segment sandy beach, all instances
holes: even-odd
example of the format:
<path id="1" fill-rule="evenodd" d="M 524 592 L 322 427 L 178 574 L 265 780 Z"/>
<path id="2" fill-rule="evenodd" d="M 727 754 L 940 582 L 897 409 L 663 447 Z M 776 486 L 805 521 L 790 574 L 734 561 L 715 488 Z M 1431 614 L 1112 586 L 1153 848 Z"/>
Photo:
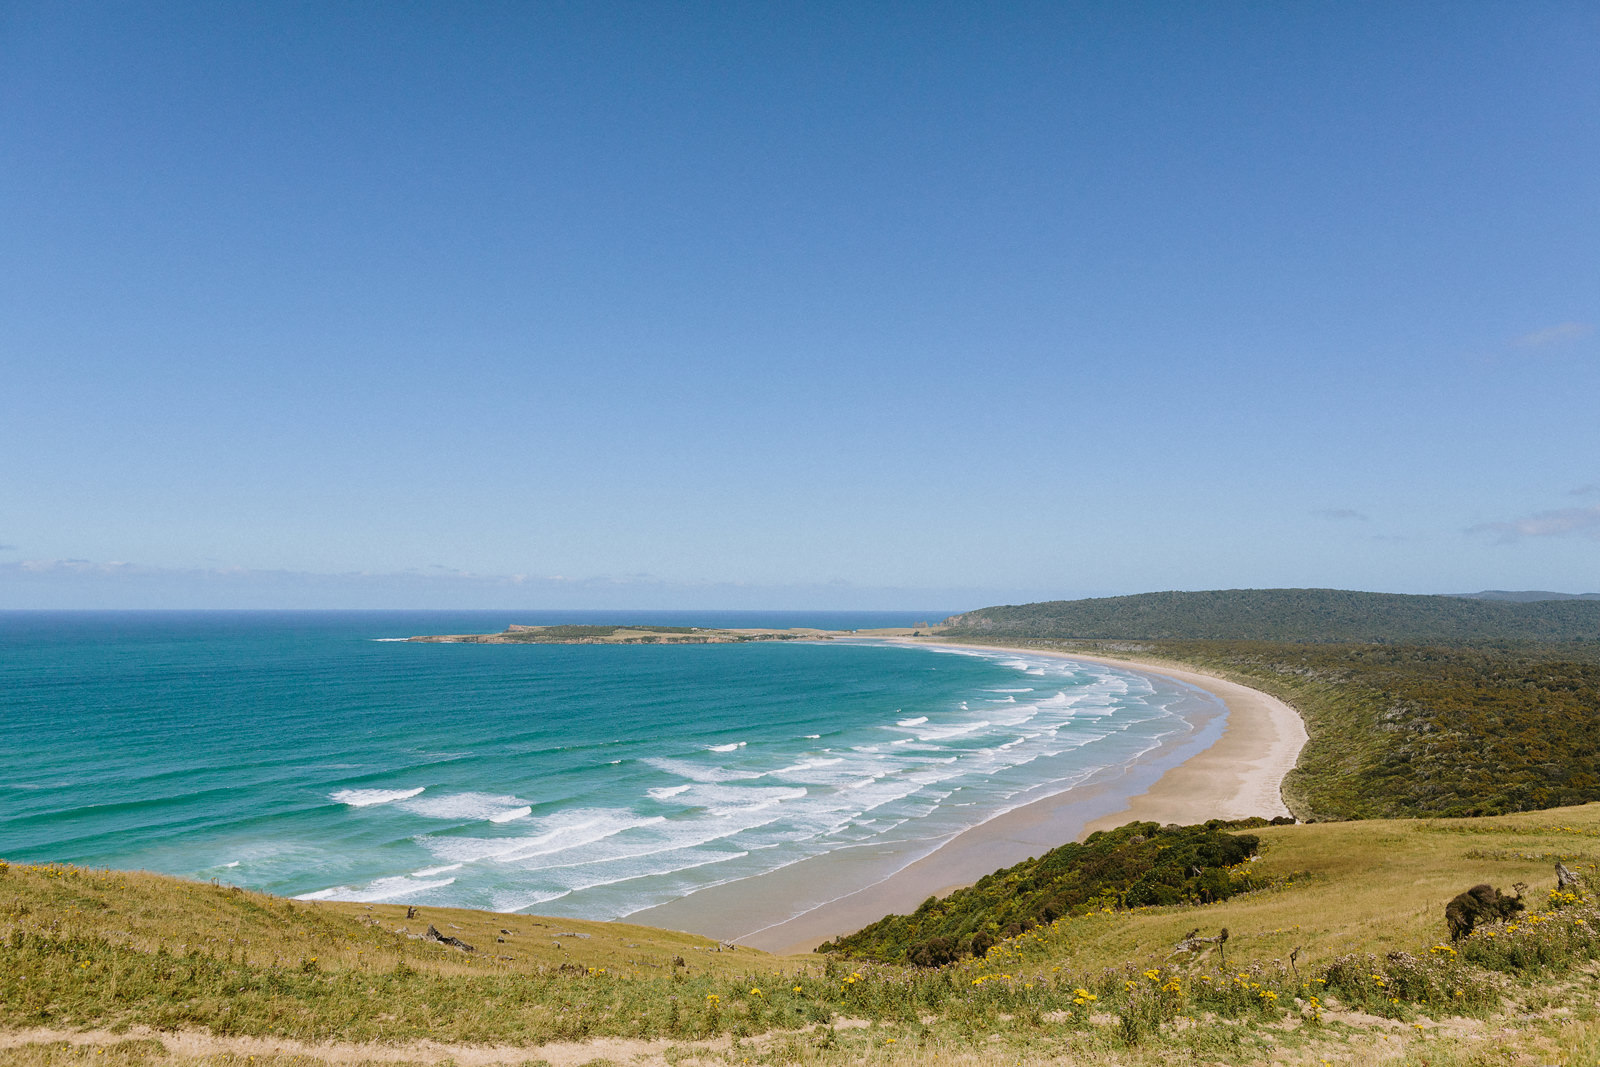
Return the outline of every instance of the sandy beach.
<path id="1" fill-rule="evenodd" d="M 1307 737 L 1300 715 L 1282 701 L 1242 685 L 1196 671 L 1134 660 L 1017 648 L 1028 655 L 1098 663 L 1172 679 L 1215 695 L 1227 709 L 1225 714 L 1200 715 L 1191 734 L 1162 745 L 1130 765 L 1109 768 L 1082 783 L 998 815 L 951 838 L 914 862 L 885 871 L 883 856 L 845 851 L 809 858 L 764 875 L 719 886 L 628 916 L 628 921 L 693 931 L 777 953 L 803 952 L 832 937 L 855 930 L 889 913 L 908 913 L 931 895 L 941 895 L 988 873 L 1101 829 L 1136 820 L 1193 823 L 1212 818 L 1289 815 L 1280 795 L 1282 778 L 1295 764 Z M 894 638 L 910 643 L 993 652 L 997 647 Z M 829 887 L 842 887 L 840 895 L 828 897 Z"/>

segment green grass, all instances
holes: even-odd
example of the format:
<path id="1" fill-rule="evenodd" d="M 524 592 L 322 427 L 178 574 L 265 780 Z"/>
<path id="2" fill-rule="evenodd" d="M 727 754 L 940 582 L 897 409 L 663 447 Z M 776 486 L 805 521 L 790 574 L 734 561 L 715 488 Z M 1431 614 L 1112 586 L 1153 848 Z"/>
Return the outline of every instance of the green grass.
<path id="1" fill-rule="evenodd" d="M 818 951 L 894 963 L 907 962 L 926 967 L 985 953 L 1000 938 L 1015 936 L 1066 915 L 1152 904 L 1200 903 L 1221 900 L 1266 885 L 1251 870 L 1259 839 L 1251 834 L 1223 832 L 1266 826 L 1264 818 L 1181 827 L 1136 822 L 1090 835 L 1083 843 L 1067 843 L 1042 855 L 993 873 L 941 899 L 931 898 L 910 915 L 893 915 L 819 947 Z"/>
<path id="2" fill-rule="evenodd" d="M 1592 873 L 1600 859 L 1600 805 L 1487 819 L 1342 823 L 1259 828 L 1261 877 L 1287 883 L 1213 904 L 1137 908 L 1064 918 L 998 944 L 982 958 L 934 970 L 725 950 L 703 939 L 640 927 L 427 908 L 412 920 L 397 906 L 297 902 L 157 876 L 51 866 L 7 867 L 0 875 L 0 1033 L 94 1031 L 106 1062 L 182 1062 L 182 1047 L 115 1046 L 111 1033 L 205 1036 L 224 1057 L 253 1039 L 354 1042 L 378 1059 L 403 1059 L 420 1048 L 506 1046 L 536 1060 L 555 1042 L 623 1041 L 627 1055 L 774 1063 L 919 1062 L 931 1064 L 1034 1061 L 1068 1055 L 1087 1063 L 1155 1064 L 1176 1055 L 1207 1062 L 1252 1063 L 1272 1052 L 1287 1062 L 1315 1063 L 1322 1052 L 1353 1063 L 1381 1045 L 1367 1016 L 1384 1017 L 1410 1050 L 1425 1044 L 1463 1064 L 1483 1050 L 1444 1023 L 1461 1015 L 1485 1033 L 1512 1019 L 1528 1042 L 1594 1042 L 1593 1026 L 1554 1012 L 1573 1003 L 1593 1003 L 1600 920 L 1592 905 L 1548 906 L 1554 858 Z M 1454 893 L 1483 880 L 1502 887 L 1525 880 L 1539 921 L 1482 933 L 1444 953 L 1443 906 Z M 0 1053 L 17 1063 L 83 1063 L 83 1052 L 50 1036 Z M 1196 926 L 1205 934 L 1231 930 L 1223 949 L 1173 956 L 1175 942 Z M 411 938 L 430 924 L 479 948 L 471 955 Z"/>

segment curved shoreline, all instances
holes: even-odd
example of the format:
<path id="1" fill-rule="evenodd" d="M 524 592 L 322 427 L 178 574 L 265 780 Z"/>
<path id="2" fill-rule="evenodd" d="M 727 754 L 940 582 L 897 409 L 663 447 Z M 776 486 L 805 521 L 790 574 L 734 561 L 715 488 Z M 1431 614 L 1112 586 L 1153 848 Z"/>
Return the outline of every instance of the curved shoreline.
<path id="1" fill-rule="evenodd" d="M 1168 677 L 1204 689 L 1219 698 L 1230 709 L 1226 727 L 1218 741 L 1176 767 L 1171 768 L 1148 790 L 1130 798 L 1125 808 L 1090 822 L 1080 836 L 1133 821 L 1193 823 L 1212 818 L 1278 817 L 1292 815 L 1281 797 L 1282 779 L 1293 769 L 1308 738 L 1303 720 L 1294 708 L 1275 697 L 1236 682 L 1196 670 L 1147 661 L 1010 646 L 950 645 L 974 649 L 1004 647 L 1017 652 L 1064 659 L 1093 662 Z"/>
<path id="2" fill-rule="evenodd" d="M 1001 813 L 948 838 L 921 857 L 883 876 L 872 871 L 871 857 L 837 852 L 807 859 L 757 877 L 707 888 L 682 899 L 628 915 L 625 921 L 697 931 L 780 954 L 806 952 L 827 939 L 856 930 L 890 913 L 909 913 L 930 896 L 942 895 L 983 875 L 1092 832 L 1135 820 L 1194 823 L 1216 818 L 1289 815 L 1280 795 L 1282 777 L 1294 766 L 1307 735 L 1298 713 L 1280 700 L 1226 679 L 1163 664 L 1013 646 L 884 638 L 892 643 L 983 652 L 1002 652 L 1094 663 L 1164 677 L 1205 691 L 1220 700 L 1227 714 L 1197 718 L 1192 734 L 1167 741 L 1128 765 L 1106 768 L 1084 782 Z M 813 901 L 816 886 L 841 883 L 859 887 L 773 922 L 773 901 Z"/>

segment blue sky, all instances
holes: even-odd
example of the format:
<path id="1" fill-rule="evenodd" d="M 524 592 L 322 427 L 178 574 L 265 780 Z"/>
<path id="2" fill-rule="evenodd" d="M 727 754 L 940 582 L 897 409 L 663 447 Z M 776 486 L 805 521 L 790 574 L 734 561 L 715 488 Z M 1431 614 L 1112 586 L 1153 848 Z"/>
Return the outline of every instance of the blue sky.
<path id="1" fill-rule="evenodd" d="M 1178 588 L 1328 586 L 1407 592 L 1600 588 L 1600 15 L 1591 3 L 1419 4 L 183 4 L 10 2 L 0 19 L 0 606 L 969 607 L 984 603 Z"/>

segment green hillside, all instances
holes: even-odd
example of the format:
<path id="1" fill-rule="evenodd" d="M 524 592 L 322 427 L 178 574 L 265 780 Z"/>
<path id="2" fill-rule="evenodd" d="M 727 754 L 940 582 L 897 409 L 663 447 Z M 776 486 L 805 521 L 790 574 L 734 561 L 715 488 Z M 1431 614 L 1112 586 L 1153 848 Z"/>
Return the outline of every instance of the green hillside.
<path id="1" fill-rule="evenodd" d="M 1090 912 L 1075 908 L 941 968 L 805 957 L 777 957 L 645 927 L 439 908 L 294 901 L 147 874 L 0 863 L 0 1065 L 26 1067 L 356 1067 L 360 1065 L 787 1065 L 819 1067 L 914 1063 L 929 1067 L 1071 1063 L 1094 1067 L 1226 1066 L 1482 1067 L 1600 1062 L 1600 916 L 1591 887 L 1600 863 L 1600 805 L 1491 819 L 1357 822 L 1251 828 L 1237 851 L 1200 854 L 1236 836 L 1127 826 L 1104 836 L 1103 872 L 1126 884 L 1114 868 L 1123 849 L 1175 845 L 1174 879 L 1146 883 L 1176 891 L 1170 904 L 1129 888 Z M 1507 889 L 1526 882 L 1526 913 L 1448 945 L 1443 911 L 1452 896 L 1480 882 Z M 1016 917 L 1011 898 L 1047 902 L 1044 866 L 1089 870 L 1074 862 L 1021 864 L 988 878 L 982 904 L 1003 931 Z M 1256 889 L 1227 896 L 1177 884 L 1237 857 L 1248 845 L 1260 858 L 1246 865 Z M 1588 882 L 1575 893 L 1553 894 L 1557 860 Z M 428 937 L 430 926 L 474 951 Z"/>
<path id="2" fill-rule="evenodd" d="M 1600 601 L 1576 599 L 1521 602 L 1452 596 L 1423 596 L 1322 589 L 1248 589 L 1193 592 L 1159 592 L 1118 597 L 991 607 L 954 615 L 945 622 L 947 635 L 998 639 L 1018 636 L 1065 639 L 1216 640 L 1476 644 L 1518 642 L 1600 642 Z"/>
<path id="3" fill-rule="evenodd" d="M 1264 885 L 1247 868 L 1259 845 L 1259 837 L 1222 831 L 1270 825 L 1263 818 L 1192 826 L 1162 826 L 1150 821 L 1094 833 L 1081 843 L 1071 842 L 1009 868 L 994 872 L 942 899 L 930 898 L 911 915 L 891 915 L 857 932 L 822 945 L 817 951 L 930 968 L 971 956 L 981 957 L 996 943 L 1067 916 L 1118 908 L 1221 901 Z"/>

